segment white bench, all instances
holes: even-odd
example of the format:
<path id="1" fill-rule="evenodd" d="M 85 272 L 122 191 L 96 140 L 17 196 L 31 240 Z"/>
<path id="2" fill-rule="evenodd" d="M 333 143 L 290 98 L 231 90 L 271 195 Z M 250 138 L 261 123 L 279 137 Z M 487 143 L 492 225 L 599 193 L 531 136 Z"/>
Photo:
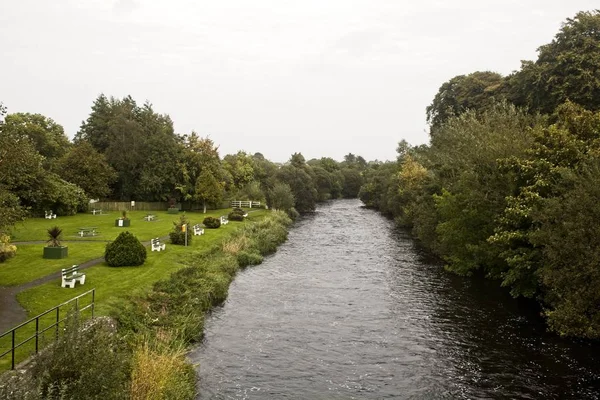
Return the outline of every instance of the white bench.
<path id="1" fill-rule="evenodd" d="M 159 238 L 155 238 L 151 240 L 151 251 L 158 251 L 165 250 L 166 248 L 166 244 L 160 242 Z"/>
<path id="2" fill-rule="evenodd" d="M 78 282 L 83 285 L 85 282 L 85 274 L 78 272 L 79 265 L 73 265 L 72 267 L 61 270 L 62 280 L 61 287 L 69 286 L 70 288 L 74 288 L 77 281 Z"/>
<path id="3" fill-rule="evenodd" d="M 194 235 L 200 235 L 204 234 L 204 230 L 201 226 L 200 224 L 197 224 L 193 226 L 193 231 Z"/>
<path id="4" fill-rule="evenodd" d="M 221 216 L 220 219 L 221 225 L 225 225 L 228 224 L 229 221 L 228 220 L 225 216 Z"/>
<path id="5" fill-rule="evenodd" d="M 45 219 L 51 219 L 56 218 L 56 214 L 53 213 L 52 210 L 48 210 L 50 211 L 45 211 Z"/>
<path id="6" fill-rule="evenodd" d="M 156 215 L 149 214 L 144 217 L 144 220 L 149 222 L 150 221 L 154 221 L 156 217 L 154 216 Z"/>
<path id="7" fill-rule="evenodd" d="M 100 215 L 102 214 L 102 210 L 100 209 L 93 209 L 92 212 L 93 215 L 99 214 Z"/>

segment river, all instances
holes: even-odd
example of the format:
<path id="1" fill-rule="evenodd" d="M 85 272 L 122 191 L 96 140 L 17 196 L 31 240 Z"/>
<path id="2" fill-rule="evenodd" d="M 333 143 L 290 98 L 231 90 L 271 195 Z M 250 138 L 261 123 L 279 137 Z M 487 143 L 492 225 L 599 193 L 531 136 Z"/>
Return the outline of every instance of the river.
<path id="1" fill-rule="evenodd" d="M 533 304 L 515 300 L 495 282 L 474 278 L 462 278 L 444 272 L 440 265 L 422 254 L 408 234 L 395 228 L 393 223 L 373 211 L 362 208 L 359 200 L 339 200 L 319 207 L 315 214 L 301 219 L 290 231 L 289 240 L 261 265 L 243 270 L 231 285 L 227 301 L 207 318 L 204 341 L 189 356 L 198 365 L 200 399 L 490 399 L 502 398 L 529 399 L 600 399 L 600 346 L 564 340 L 546 332 L 538 311 Z"/>

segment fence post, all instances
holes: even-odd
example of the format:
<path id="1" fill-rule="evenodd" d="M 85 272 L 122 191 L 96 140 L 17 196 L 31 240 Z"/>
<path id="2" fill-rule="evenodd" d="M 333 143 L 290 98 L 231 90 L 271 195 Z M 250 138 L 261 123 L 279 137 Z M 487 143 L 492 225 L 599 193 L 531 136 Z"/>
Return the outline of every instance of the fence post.
<path id="1" fill-rule="evenodd" d="M 56 340 L 58 340 L 59 336 L 59 329 L 60 311 L 60 307 L 57 307 L 56 320 Z"/>
<path id="2" fill-rule="evenodd" d="M 15 370 L 15 330 L 13 330 L 12 333 L 12 354 L 11 369 Z"/>
<path id="3" fill-rule="evenodd" d="M 38 347 L 39 339 L 39 317 L 36 317 L 36 337 L 35 348 L 35 352 L 37 355 L 39 346 Z"/>

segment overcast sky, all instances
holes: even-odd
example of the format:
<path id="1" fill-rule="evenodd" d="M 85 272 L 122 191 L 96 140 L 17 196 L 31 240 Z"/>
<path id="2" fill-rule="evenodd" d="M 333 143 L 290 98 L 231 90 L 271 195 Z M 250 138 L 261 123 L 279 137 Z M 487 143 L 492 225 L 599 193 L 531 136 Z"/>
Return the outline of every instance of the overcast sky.
<path id="1" fill-rule="evenodd" d="M 170 114 L 177 133 L 197 132 L 214 140 L 223 155 L 237 151 L 260 152 L 273 161 L 286 161 L 293 152 L 302 152 L 307 159 L 328 156 L 340 160 L 350 151 L 369 160 L 395 159 L 395 147 L 402 138 L 414 145 L 428 142 L 425 110 L 442 83 L 457 75 L 488 69 L 505 75 L 519 68 L 521 59 L 536 59 L 536 48 L 551 41 L 565 19 L 579 11 L 600 8 L 598 1 L 576 0 L 423 0 L 410 2 L 397 0 L 41 0 L 0 0 L 0 99 L 11 112 L 41 113 L 62 124 L 71 138 L 89 114 L 93 100 L 101 93 L 119 98 L 130 94 L 140 104 L 149 99 L 157 112 Z"/>

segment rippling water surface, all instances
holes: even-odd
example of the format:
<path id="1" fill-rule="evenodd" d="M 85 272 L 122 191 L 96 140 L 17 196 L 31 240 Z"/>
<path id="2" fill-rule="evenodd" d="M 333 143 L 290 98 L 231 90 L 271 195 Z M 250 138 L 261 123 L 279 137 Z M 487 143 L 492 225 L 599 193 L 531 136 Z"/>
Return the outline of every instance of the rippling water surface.
<path id="1" fill-rule="evenodd" d="M 241 272 L 231 286 L 228 301 L 207 319 L 205 340 L 189 357 L 198 364 L 200 399 L 432 399 L 443 398 L 600 399 L 600 346 L 564 341 L 547 333 L 532 304 L 516 302 L 494 282 L 456 277 L 444 272 L 439 265 L 420 254 L 407 234 L 394 229 L 393 224 L 373 211 L 361 208 L 358 200 L 343 200 L 321 206 L 315 214 L 303 219 L 292 228 L 287 242 L 261 265 Z"/>

